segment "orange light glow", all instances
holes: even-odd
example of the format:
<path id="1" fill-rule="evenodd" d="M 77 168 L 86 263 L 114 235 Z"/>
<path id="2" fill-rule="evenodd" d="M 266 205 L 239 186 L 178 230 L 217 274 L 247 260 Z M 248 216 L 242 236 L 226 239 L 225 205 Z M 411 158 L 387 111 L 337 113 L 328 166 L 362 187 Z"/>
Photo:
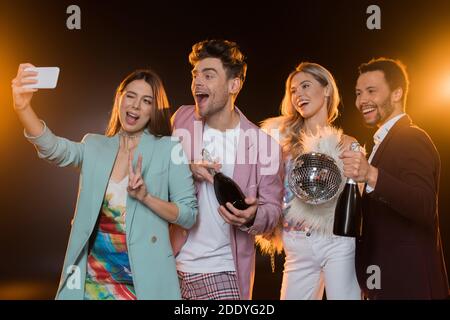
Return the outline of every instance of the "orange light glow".
<path id="1" fill-rule="evenodd" d="M 443 78 L 441 88 L 441 93 L 443 100 L 444 98 L 446 102 L 450 103 L 450 72 L 444 77 Z"/>

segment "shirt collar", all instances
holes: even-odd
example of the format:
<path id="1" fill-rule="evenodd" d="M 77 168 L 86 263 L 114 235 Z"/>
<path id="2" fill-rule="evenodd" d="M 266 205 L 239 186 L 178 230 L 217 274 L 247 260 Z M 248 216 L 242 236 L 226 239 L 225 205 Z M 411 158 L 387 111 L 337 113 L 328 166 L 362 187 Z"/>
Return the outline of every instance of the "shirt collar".
<path id="1" fill-rule="evenodd" d="M 375 133 L 373 137 L 374 139 L 375 145 L 377 145 L 382 142 L 390 130 L 395 124 L 399 119 L 405 115 L 405 113 L 402 113 L 391 119 L 381 126 Z"/>

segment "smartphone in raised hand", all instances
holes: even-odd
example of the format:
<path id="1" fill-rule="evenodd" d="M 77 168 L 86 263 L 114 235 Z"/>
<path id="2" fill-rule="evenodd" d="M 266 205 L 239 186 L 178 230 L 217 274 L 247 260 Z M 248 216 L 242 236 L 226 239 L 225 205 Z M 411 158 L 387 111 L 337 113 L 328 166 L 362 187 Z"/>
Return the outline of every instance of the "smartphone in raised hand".
<path id="1" fill-rule="evenodd" d="M 23 87 L 27 88 L 46 89 L 53 89 L 56 87 L 60 70 L 59 67 L 30 67 L 24 70 L 27 71 L 34 71 L 39 74 L 35 77 L 30 78 L 32 79 L 36 79 L 38 83 L 25 85 Z"/>

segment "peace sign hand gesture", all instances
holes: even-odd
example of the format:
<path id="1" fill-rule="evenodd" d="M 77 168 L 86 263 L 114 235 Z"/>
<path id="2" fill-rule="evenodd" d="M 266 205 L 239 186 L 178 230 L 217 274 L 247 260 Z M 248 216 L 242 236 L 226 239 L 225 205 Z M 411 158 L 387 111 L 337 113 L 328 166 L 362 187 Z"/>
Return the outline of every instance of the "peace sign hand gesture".
<path id="1" fill-rule="evenodd" d="M 142 155 L 140 154 L 137 161 L 136 170 L 134 170 L 132 162 L 133 160 L 133 155 L 130 151 L 128 162 L 129 170 L 129 180 L 127 190 L 128 194 L 132 197 L 142 202 L 148 194 L 146 185 L 143 180 L 141 175 L 142 167 Z"/>

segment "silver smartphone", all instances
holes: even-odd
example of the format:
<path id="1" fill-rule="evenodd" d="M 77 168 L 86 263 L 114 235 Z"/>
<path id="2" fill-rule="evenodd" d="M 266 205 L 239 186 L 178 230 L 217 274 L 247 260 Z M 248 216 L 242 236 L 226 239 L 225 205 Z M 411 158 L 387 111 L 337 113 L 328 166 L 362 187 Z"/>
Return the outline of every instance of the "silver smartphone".
<path id="1" fill-rule="evenodd" d="M 59 67 L 30 67 L 25 69 L 25 71 L 34 71 L 39 74 L 35 77 L 29 77 L 32 79 L 37 79 L 38 82 L 34 84 L 29 84 L 22 86 L 26 88 L 47 89 L 53 89 L 56 87 L 60 71 Z"/>

